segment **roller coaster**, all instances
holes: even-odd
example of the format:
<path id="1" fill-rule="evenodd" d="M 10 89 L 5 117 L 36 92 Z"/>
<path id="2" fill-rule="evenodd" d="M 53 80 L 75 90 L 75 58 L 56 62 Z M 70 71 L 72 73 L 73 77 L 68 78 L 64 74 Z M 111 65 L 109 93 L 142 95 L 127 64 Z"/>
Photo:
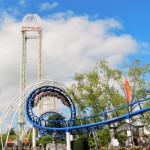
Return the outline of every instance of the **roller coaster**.
<path id="1" fill-rule="evenodd" d="M 126 105 L 119 108 L 113 108 L 111 109 L 106 107 L 101 113 L 82 117 L 78 119 L 76 115 L 76 110 L 74 102 L 73 97 L 68 95 L 66 87 L 61 84 L 57 82 L 45 80 L 41 80 L 34 83 L 26 88 L 13 99 L 11 103 L 7 108 L 2 115 L 0 119 L 0 129 L 1 141 L 2 139 L 2 135 L 3 131 L 7 131 L 7 137 L 5 143 L 2 144 L 2 148 L 6 146 L 9 138 L 10 129 L 13 127 L 17 128 L 16 120 L 18 119 L 18 111 L 23 102 L 25 105 L 26 120 L 25 125 L 24 132 L 18 134 L 20 140 L 24 136 L 31 127 L 36 127 L 38 130 L 40 135 L 43 136 L 47 135 L 51 136 L 55 135 L 54 139 L 68 138 L 67 142 L 68 142 L 67 150 L 70 150 L 69 139 L 70 134 L 74 135 L 91 133 L 102 129 L 105 125 L 111 126 L 112 124 L 119 123 L 126 119 L 133 118 L 134 116 L 141 115 L 145 112 L 150 110 L 150 107 L 145 107 L 144 103 L 148 104 L 145 106 L 150 106 L 150 97 L 145 98 L 147 99 L 138 100 Z M 44 97 L 54 97 L 70 110 L 70 117 L 71 118 L 67 119 L 61 114 L 52 110 L 37 115 L 35 112 L 35 108 L 37 107 L 39 103 Z M 124 114 L 118 115 L 121 110 L 123 110 Z M 130 111 L 129 107 L 136 108 Z M 112 113 L 114 116 L 113 118 L 111 115 Z M 22 101 L 19 100 L 22 98 Z"/>
<path id="2" fill-rule="evenodd" d="M 45 136 L 47 135 L 53 137 L 53 140 L 61 139 L 66 137 L 67 150 L 70 150 L 70 135 L 74 135 L 94 133 L 95 132 L 102 129 L 105 126 L 115 126 L 121 124 L 125 119 L 129 119 L 139 115 L 143 115 L 143 113 L 150 110 L 150 96 L 145 99 L 134 101 L 134 102 L 118 108 L 106 106 L 103 111 L 98 114 L 94 114 L 78 118 L 76 114 L 76 105 L 72 96 L 68 94 L 68 91 L 66 87 L 58 82 L 46 80 L 42 80 L 42 29 L 40 17 L 36 14 L 27 14 L 22 21 L 22 47 L 21 56 L 20 89 L 21 92 L 15 97 L 4 111 L 0 111 L 0 113 L 2 112 L 0 119 L 0 137 L 1 149 L 5 149 L 7 145 L 9 138 L 11 129 L 14 129 L 16 133 L 16 139 L 23 140 L 29 133 L 32 128 L 33 132 L 33 149 L 36 144 L 35 129 L 37 129 L 40 136 Z M 26 54 L 27 50 L 27 40 L 37 39 L 38 43 L 38 81 L 26 87 L 27 58 Z M 49 104 L 52 99 L 57 101 L 62 104 L 65 109 L 69 110 L 70 114 L 68 118 L 64 116 L 61 112 L 56 110 L 53 106 L 56 104 L 54 103 Z M 48 102 L 44 105 L 43 103 L 46 99 Z M 131 107 L 136 109 L 130 110 Z M 120 116 L 120 112 L 124 112 Z M 44 108 L 46 106 L 50 108 Z M 2 136 L 6 136 L 5 138 Z"/>

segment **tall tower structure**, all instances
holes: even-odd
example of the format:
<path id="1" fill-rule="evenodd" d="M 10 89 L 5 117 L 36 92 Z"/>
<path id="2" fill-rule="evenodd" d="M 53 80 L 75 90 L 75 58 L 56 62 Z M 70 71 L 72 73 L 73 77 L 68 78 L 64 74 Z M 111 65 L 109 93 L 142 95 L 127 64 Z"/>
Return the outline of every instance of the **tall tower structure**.
<path id="1" fill-rule="evenodd" d="M 42 78 L 42 30 L 41 21 L 40 17 L 36 14 L 28 14 L 26 15 L 25 15 L 22 21 L 22 48 L 21 55 L 20 74 L 20 91 L 22 91 L 26 88 L 27 76 L 27 48 L 28 40 L 30 40 L 34 39 L 38 41 L 38 75 L 37 80 L 41 80 Z M 37 115 L 39 115 L 46 111 L 51 110 L 56 110 L 55 101 L 56 98 L 54 97 L 48 96 L 45 98 L 46 97 L 41 98 L 41 99 L 38 104 L 38 110 L 39 110 Z M 19 131 L 21 134 L 24 129 L 25 119 L 25 104 L 22 104 L 19 111 Z M 22 99 L 24 98 L 23 96 Z"/>
<path id="2" fill-rule="evenodd" d="M 25 15 L 22 21 L 22 48 L 21 57 L 20 74 L 20 91 L 23 91 L 25 89 L 26 85 L 26 84 L 27 78 L 26 80 L 27 72 L 27 41 L 30 40 L 34 39 L 38 40 L 38 78 L 36 79 L 41 80 L 42 78 L 42 32 L 41 21 L 40 17 L 36 14 L 29 14 Z M 25 118 L 25 108 L 24 110 L 25 105 L 23 103 L 21 107 L 20 106 L 19 117 L 19 128 L 20 126 L 19 132 L 22 132 L 24 130 Z"/>

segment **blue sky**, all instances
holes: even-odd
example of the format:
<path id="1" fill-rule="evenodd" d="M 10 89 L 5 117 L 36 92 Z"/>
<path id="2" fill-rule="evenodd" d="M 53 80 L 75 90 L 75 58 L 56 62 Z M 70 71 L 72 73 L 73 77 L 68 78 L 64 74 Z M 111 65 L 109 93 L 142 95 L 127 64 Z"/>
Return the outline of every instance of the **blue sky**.
<path id="1" fill-rule="evenodd" d="M 1 10 L 6 10 L 10 8 L 16 8 L 20 12 L 19 17 L 23 17 L 25 14 L 32 13 L 36 13 L 40 15 L 42 17 L 51 14 L 59 12 L 65 12 L 69 10 L 73 11 L 76 15 L 82 15 L 87 14 L 92 16 L 96 16 L 95 15 L 99 18 L 108 18 L 112 17 L 122 22 L 125 28 L 125 32 L 127 32 L 134 35 L 138 38 L 146 40 L 149 40 L 148 35 L 150 34 L 144 34 L 146 33 L 150 33 L 149 28 L 150 24 L 149 17 L 149 11 L 150 1 L 146 0 L 143 1 L 139 0 L 140 1 L 134 0 L 105 0 L 93 0 L 95 1 L 88 0 L 84 0 L 82 1 L 78 0 L 72 1 L 74 0 L 59 0 L 61 1 L 35 0 L 32 1 L 28 0 L 22 0 L 22 3 L 25 3 L 21 5 L 21 0 L 19 5 L 19 1 L 13 0 L 10 1 L 6 0 L 1 0 Z M 52 4 L 57 3 L 57 6 L 55 7 L 41 12 L 39 9 L 41 5 L 41 4 L 46 3 Z"/>
<path id="2" fill-rule="evenodd" d="M 0 92 L 0 101 L 7 99 L 8 104 L 12 97 L 16 96 L 19 90 L 19 69 L 21 45 L 21 19 L 27 14 L 37 14 L 41 17 L 43 32 L 43 78 L 49 79 L 53 79 L 66 85 L 70 85 L 72 83 L 72 79 L 75 72 L 83 72 L 93 67 L 100 58 L 106 58 L 114 67 L 125 61 L 131 61 L 136 58 L 140 59 L 144 62 L 149 63 L 150 53 L 150 1 L 148 0 L 92 0 L 49 0 L 0 0 L 0 13 L 1 11 L 0 20 L 0 68 L 1 69 L 0 76 Z M 28 59 L 28 82 L 31 83 L 37 80 L 37 72 L 32 70 L 37 70 L 37 62 L 36 57 L 37 53 L 35 43 L 29 42 Z M 8 96 L 8 90 L 11 91 Z"/>
<path id="3" fill-rule="evenodd" d="M 134 0 L 104 0 L 93 0 L 95 1 L 88 0 L 84 0 L 82 1 L 78 0 L 72 1 L 74 0 L 64 0 L 56 1 L 50 0 L 52 1 L 44 0 L 22 0 L 18 1 L 14 0 L 8 1 L 10 0 L 1 0 L 0 3 L 0 10 L 3 11 L 7 11 L 13 13 L 8 9 L 15 9 L 19 11 L 19 13 L 17 16 L 22 18 L 25 14 L 32 13 L 36 13 L 43 17 L 47 15 L 59 12 L 65 12 L 69 10 L 73 11 L 76 15 L 83 15 L 87 14 L 91 16 L 96 16 L 99 18 L 110 18 L 112 17 L 122 22 L 125 28 L 125 32 L 127 32 L 136 36 L 136 38 L 147 40 L 149 40 L 149 39 L 148 33 L 150 33 L 149 28 L 150 24 L 149 17 L 149 11 L 150 1 L 146 0 L 143 1 L 139 0 L 140 1 Z M 43 3 L 56 4 L 57 2 L 57 5 L 53 8 L 42 11 L 39 9 Z"/>
<path id="4" fill-rule="evenodd" d="M 21 20 L 24 15 L 30 13 L 35 13 L 39 15 L 39 16 L 43 18 L 49 15 L 52 15 L 59 12 L 64 12 L 71 11 L 76 15 L 87 15 L 91 17 L 91 19 L 96 19 L 101 18 L 99 19 L 113 18 L 117 20 L 123 25 L 123 29 L 115 32 L 117 33 L 115 34 L 124 33 L 131 34 L 135 40 L 142 42 L 145 42 L 147 46 L 146 47 L 147 52 L 149 50 L 150 36 L 150 15 L 149 17 L 150 11 L 149 7 L 150 5 L 150 1 L 148 0 L 141 1 L 141 0 L 137 1 L 137 0 L 104 0 L 93 0 L 95 1 L 87 0 L 82 0 L 84 1 L 78 0 L 61 0 L 57 1 L 53 0 L 50 1 L 46 0 L 22 0 L 18 1 L 14 0 L 9 1 L 7 0 L 1 0 L 0 3 L 0 8 L 1 12 L 6 11 L 11 14 L 15 14 L 17 19 Z M 148 59 L 150 54 L 149 53 L 147 54 L 143 54 L 145 59 L 143 60 L 147 62 L 149 61 Z M 137 54 L 133 56 L 129 56 L 131 59 L 137 57 L 141 59 L 142 59 L 141 55 Z M 48 4 L 50 5 L 44 8 L 46 9 L 40 9 L 42 4 Z M 16 15 L 15 13 L 16 10 Z"/>

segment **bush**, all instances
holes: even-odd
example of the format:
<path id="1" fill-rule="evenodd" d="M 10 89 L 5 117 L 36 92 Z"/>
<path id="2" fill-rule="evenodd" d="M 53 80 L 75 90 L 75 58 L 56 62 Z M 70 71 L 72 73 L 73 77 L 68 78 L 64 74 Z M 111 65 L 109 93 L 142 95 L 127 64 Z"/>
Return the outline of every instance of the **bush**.
<path id="1" fill-rule="evenodd" d="M 76 140 L 71 141 L 71 149 L 74 150 L 89 150 L 88 142 L 86 138 L 79 138 Z"/>

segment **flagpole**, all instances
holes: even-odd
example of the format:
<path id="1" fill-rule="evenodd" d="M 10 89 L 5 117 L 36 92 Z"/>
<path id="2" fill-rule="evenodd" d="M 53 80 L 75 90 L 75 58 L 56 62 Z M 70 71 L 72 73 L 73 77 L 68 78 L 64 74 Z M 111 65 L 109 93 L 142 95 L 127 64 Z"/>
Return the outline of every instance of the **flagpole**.
<path id="1" fill-rule="evenodd" d="M 128 113 L 129 115 L 131 111 L 132 111 L 131 105 L 130 107 L 129 103 L 130 105 L 131 96 L 131 92 L 129 83 L 125 75 L 124 79 L 125 83 L 125 87 L 126 101 L 127 102 L 129 106 L 129 107 Z M 133 135 L 131 130 L 131 126 L 130 117 L 128 115 L 126 119 L 125 122 L 129 124 L 129 128 L 127 128 L 127 137 L 131 137 L 131 141 L 133 141 Z"/>

